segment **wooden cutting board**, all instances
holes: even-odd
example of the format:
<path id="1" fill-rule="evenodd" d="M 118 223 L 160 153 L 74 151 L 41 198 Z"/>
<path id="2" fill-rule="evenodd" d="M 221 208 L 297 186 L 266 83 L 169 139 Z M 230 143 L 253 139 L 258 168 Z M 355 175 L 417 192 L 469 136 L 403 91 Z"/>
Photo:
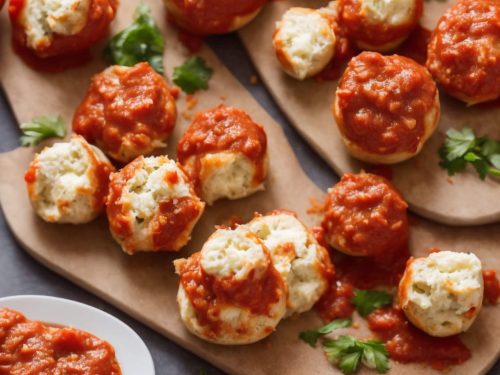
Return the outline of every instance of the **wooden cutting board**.
<path id="1" fill-rule="evenodd" d="M 222 223 L 234 214 L 248 220 L 256 210 L 262 212 L 277 208 L 293 209 L 310 225 L 315 220 L 305 214 L 311 197 L 322 198 L 323 193 L 303 172 L 281 129 L 217 59 L 210 50 L 205 49 L 200 53 L 215 70 L 209 91 L 197 94 L 198 104 L 196 110 L 208 108 L 221 102 L 221 96 L 226 97 L 225 103 L 246 109 L 254 119 L 265 126 L 269 141 L 270 161 L 270 174 L 265 191 L 239 201 L 222 201 L 207 210 L 193 232 L 193 239 L 183 251 L 177 254 L 140 254 L 132 257 L 124 254 L 110 236 L 105 218 L 80 226 L 47 224 L 35 216 L 29 204 L 23 180 L 23 174 L 35 150 L 27 148 L 20 148 L 0 156 L 0 201 L 9 225 L 20 244 L 35 258 L 52 270 L 102 298 L 174 341 L 231 374 L 267 375 L 282 374 L 326 374 L 339 373 L 326 360 L 319 348 L 314 350 L 298 340 L 298 333 L 304 329 L 319 326 L 321 322 L 314 312 L 292 319 L 284 320 L 270 337 L 254 345 L 225 347 L 206 343 L 189 334 L 180 321 L 175 300 L 178 282 L 171 262 L 178 257 L 184 257 L 199 249 L 213 230 L 214 225 Z M 69 120 L 85 89 L 92 74 L 102 69 L 103 65 L 97 61 L 87 67 L 56 75 L 44 75 L 28 70 L 9 49 L 6 18 L 4 13 L 0 20 L 0 76 L 17 119 L 25 120 L 37 115 L 59 113 Z M 413 227 L 411 248 L 414 254 L 425 254 L 424 249 L 433 246 L 460 251 L 474 250 L 486 266 L 500 271 L 500 261 L 494 254 L 500 239 L 500 226 L 488 226 L 471 229 L 454 229 L 419 220 Z M 472 359 L 462 366 L 453 369 L 455 375 L 484 374 L 494 363 L 500 351 L 500 320 L 497 307 L 486 307 L 471 330 L 464 336 L 464 340 L 474 354 Z M 163 9 L 158 2 L 149 1 L 167 39 L 166 63 L 168 72 L 187 56 L 182 46 L 177 43 L 174 32 L 163 24 Z M 401 365 L 394 362 L 391 374 L 428 374 L 434 372 L 419 365 Z M 122 4 L 114 30 L 120 29 L 130 22 L 132 10 L 138 0 Z M 190 121 L 180 116 L 167 153 L 173 157 L 176 142 Z M 355 317 L 361 328 L 342 331 L 364 338 L 369 334 L 362 319 Z M 185 101 L 181 98 L 178 104 L 180 114 L 186 109 Z M 359 374 L 372 374 L 366 369 Z"/>
<path id="2" fill-rule="evenodd" d="M 445 171 L 438 166 L 439 159 L 437 152 L 442 143 L 447 129 L 452 127 L 460 129 L 466 126 L 472 127 L 479 135 L 487 134 L 500 140 L 500 106 L 489 108 L 483 106 L 468 108 L 463 104 L 449 97 L 441 90 L 442 114 L 438 130 L 426 145 L 420 155 L 406 162 L 394 166 L 394 183 L 403 193 L 413 211 L 427 218 L 450 225 L 477 225 L 500 221 L 500 205 L 490 203 L 497 201 L 500 196 L 500 181 L 488 178 L 484 181 L 480 180 L 474 170 L 459 174 L 450 179 Z M 329 1 L 307 0 L 284 0 L 270 3 L 252 24 L 241 30 L 239 34 L 262 78 L 278 104 L 302 136 L 339 175 L 348 171 L 358 171 L 367 166 L 349 156 L 342 142 L 331 111 L 332 103 L 337 85 L 337 81 L 321 82 L 311 79 L 301 82 L 288 77 L 281 69 L 275 56 L 271 41 L 275 23 L 290 6 L 300 6 L 316 8 L 326 5 Z M 453 2 L 452 0 L 444 1 L 431 0 L 425 2 L 425 10 L 422 22 L 427 29 L 434 29 L 438 19 Z"/>

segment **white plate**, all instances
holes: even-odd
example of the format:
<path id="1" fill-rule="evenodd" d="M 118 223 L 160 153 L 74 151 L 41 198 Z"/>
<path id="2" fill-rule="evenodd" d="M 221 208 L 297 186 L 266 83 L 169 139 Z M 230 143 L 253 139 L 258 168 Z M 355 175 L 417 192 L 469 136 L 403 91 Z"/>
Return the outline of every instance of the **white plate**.
<path id="1" fill-rule="evenodd" d="M 31 295 L 23 295 L 0 298 L 0 307 L 6 307 L 19 311 L 29 319 L 73 327 L 90 333 L 108 342 L 114 347 L 117 359 L 123 375 L 155 375 L 154 365 L 150 352 L 140 337 L 127 325 L 111 315 L 95 308 L 78 302 L 55 297 Z"/>

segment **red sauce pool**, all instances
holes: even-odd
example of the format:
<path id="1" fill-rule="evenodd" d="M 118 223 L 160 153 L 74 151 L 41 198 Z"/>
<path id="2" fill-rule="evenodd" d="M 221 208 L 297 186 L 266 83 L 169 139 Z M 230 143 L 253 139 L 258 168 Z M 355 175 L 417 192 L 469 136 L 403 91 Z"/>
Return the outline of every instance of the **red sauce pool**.
<path id="1" fill-rule="evenodd" d="M 369 328 L 376 334 L 379 339 L 385 341 L 385 345 L 391 359 L 404 363 L 423 363 L 428 365 L 435 369 L 443 371 L 452 366 L 458 365 L 468 360 L 471 356 L 470 350 L 464 345 L 459 336 L 441 337 L 441 338 L 429 336 L 409 323 L 406 318 L 403 311 L 399 308 L 390 307 L 376 310 L 367 317 Z"/>
<path id="2" fill-rule="evenodd" d="M 484 299 L 483 303 L 493 304 L 497 304 L 500 297 L 500 284 L 499 280 L 496 275 L 496 271 L 492 270 L 483 270 L 484 290 Z"/>
<path id="3" fill-rule="evenodd" d="M 59 328 L 49 327 L 40 322 L 27 320 L 20 312 L 5 308 L 0 308 L 0 374 L 74 374 L 97 375 L 120 375 L 121 371 L 116 359 L 113 347 L 105 341 L 84 331 L 66 327 Z"/>

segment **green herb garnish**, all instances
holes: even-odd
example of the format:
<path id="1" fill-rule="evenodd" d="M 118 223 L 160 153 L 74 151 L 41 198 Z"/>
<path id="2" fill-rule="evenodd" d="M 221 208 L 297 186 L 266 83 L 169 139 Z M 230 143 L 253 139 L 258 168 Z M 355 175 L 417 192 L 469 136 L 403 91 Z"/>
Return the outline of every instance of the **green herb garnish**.
<path id="1" fill-rule="evenodd" d="M 383 343 L 377 340 L 369 340 L 363 341 L 350 336 L 341 336 L 334 340 L 325 340 L 323 344 L 323 348 L 330 362 L 338 366 L 344 374 L 351 374 L 357 370 L 361 361 L 366 366 L 373 369 L 380 373 L 386 373 L 389 369 L 389 355 Z"/>
<path id="2" fill-rule="evenodd" d="M 173 82 L 181 88 L 186 94 L 191 94 L 198 90 L 202 89 L 204 90 L 208 89 L 208 82 L 213 73 L 212 69 L 206 65 L 205 61 L 201 58 L 196 56 L 189 59 L 181 65 L 174 68 L 173 75 Z"/>
<path id="3" fill-rule="evenodd" d="M 309 330 L 303 331 L 299 334 L 299 338 L 310 345 L 310 346 L 315 347 L 318 339 L 323 336 L 330 333 L 336 329 L 345 328 L 351 326 L 352 321 L 349 317 L 348 319 L 341 319 L 335 320 L 315 330 Z"/>
<path id="4" fill-rule="evenodd" d="M 127 28 L 115 35 L 110 41 L 103 52 L 104 57 L 108 64 L 114 64 L 126 66 L 132 66 L 140 62 L 148 62 L 158 73 L 163 74 L 164 72 L 163 62 L 164 40 L 162 33 L 156 25 L 151 13 L 151 9 L 146 4 L 141 4 L 137 8 L 134 14 L 134 22 Z"/>
<path id="5" fill-rule="evenodd" d="M 63 118 L 60 116 L 42 116 L 31 119 L 31 121 L 23 123 L 19 126 L 24 134 L 20 138 L 20 142 L 22 146 L 33 146 L 48 138 L 55 137 L 63 138 L 66 134 L 66 127 Z"/>
<path id="6" fill-rule="evenodd" d="M 369 291 L 356 289 L 354 293 L 354 297 L 352 298 L 351 302 L 356 306 L 358 313 L 364 317 L 371 313 L 374 310 L 392 304 L 393 298 L 391 294 L 381 291 Z"/>
<path id="7" fill-rule="evenodd" d="M 447 136 L 443 145 L 439 150 L 439 154 L 441 159 L 440 166 L 448 171 L 449 176 L 464 170 L 468 164 L 472 164 L 483 181 L 488 175 L 493 176 L 500 176 L 500 142 L 491 139 L 487 137 L 477 137 L 470 128 L 464 128 L 460 130 L 451 129 L 447 131 Z"/>

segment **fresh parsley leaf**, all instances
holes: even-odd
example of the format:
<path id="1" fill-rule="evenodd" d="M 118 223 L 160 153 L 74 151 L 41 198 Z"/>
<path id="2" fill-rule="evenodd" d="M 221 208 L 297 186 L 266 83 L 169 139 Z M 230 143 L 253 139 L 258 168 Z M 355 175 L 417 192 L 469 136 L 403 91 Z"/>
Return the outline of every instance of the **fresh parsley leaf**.
<path id="1" fill-rule="evenodd" d="M 208 89 L 208 82 L 213 73 L 213 69 L 207 66 L 205 62 L 202 58 L 196 56 L 189 59 L 181 65 L 174 68 L 173 75 L 173 82 L 181 88 L 186 94 L 191 94 L 198 90 L 202 89 L 204 90 Z"/>
<path id="2" fill-rule="evenodd" d="M 351 374 L 357 370 L 360 362 L 370 368 L 374 369 L 380 373 L 386 373 L 389 369 L 389 355 L 383 343 L 377 340 L 369 340 L 363 341 L 350 336 L 341 336 L 334 340 L 325 340 L 323 344 L 325 353 L 330 362 L 338 366 L 344 374 Z"/>
<path id="3" fill-rule="evenodd" d="M 330 333 L 335 330 L 342 328 L 350 327 L 353 321 L 349 318 L 346 319 L 338 319 L 331 322 L 315 330 L 308 330 L 300 332 L 299 338 L 310 345 L 310 346 L 315 347 L 318 339 L 323 336 Z"/>
<path id="4" fill-rule="evenodd" d="M 439 150 L 439 154 L 441 161 L 439 165 L 443 168 L 447 170 L 449 175 L 453 175 L 464 170 L 468 163 L 472 164 L 482 180 L 488 175 L 495 176 L 500 176 L 500 142 L 486 137 L 478 138 L 471 129 L 465 128 L 460 131 L 451 128 L 447 133 L 447 137 L 443 145 Z"/>
<path id="5" fill-rule="evenodd" d="M 21 123 L 20 127 L 23 133 L 23 134 L 20 138 L 20 142 L 22 146 L 33 146 L 48 138 L 55 137 L 63 138 L 66 134 L 66 127 L 63 118 L 60 116 L 41 116 L 32 119 L 30 122 Z"/>
<path id="6" fill-rule="evenodd" d="M 103 52 L 104 57 L 108 64 L 114 64 L 126 66 L 132 66 L 140 62 L 147 62 L 160 74 L 164 73 L 163 61 L 164 43 L 164 39 L 152 16 L 149 6 L 142 4 L 137 7 L 134 16 L 134 22 L 127 28 L 115 35 L 110 41 Z"/>
<path id="7" fill-rule="evenodd" d="M 354 296 L 351 302 L 357 307 L 357 311 L 364 317 L 371 313 L 374 310 L 392 304 L 393 298 L 391 294 L 381 291 L 370 291 L 355 289 Z"/>

